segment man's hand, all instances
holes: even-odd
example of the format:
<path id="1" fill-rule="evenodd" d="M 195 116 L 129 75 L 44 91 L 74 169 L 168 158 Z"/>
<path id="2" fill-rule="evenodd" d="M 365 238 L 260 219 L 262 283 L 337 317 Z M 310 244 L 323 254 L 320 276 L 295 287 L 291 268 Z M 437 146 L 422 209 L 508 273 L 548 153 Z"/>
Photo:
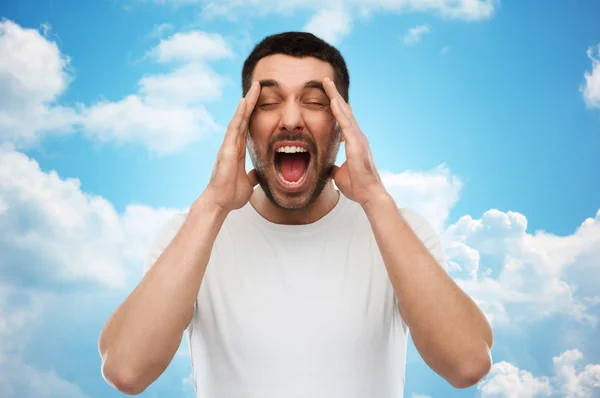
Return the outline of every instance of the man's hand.
<path id="1" fill-rule="evenodd" d="M 345 196 L 365 207 L 374 199 L 377 199 L 387 194 L 376 168 L 367 138 L 360 129 L 350 107 L 339 93 L 331 79 L 325 78 L 322 83 L 330 100 L 330 108 L 342 131 L 345 143 L 346 155 L 346 160 L 340 167 L 333 165 L 332 176 L 336 185 Z"/>
<path id="2" fill-rule="evenodd" d="M 245 97 L 241 99 L 235 114 L 227 128 L 223 143 L 217 155 L 217 159 L 213 168 L 210 180 L 202 195 L 202 198 L 217 206 L 226 213 L 244 206 L 249 200 L 253 192 L 253 188 L 259 183 L 254 169 L 247 173 L 245 169 L 246 145 L 249 121 L 260 93 L 260 86 L 259 82 L 254 82 Z"/>

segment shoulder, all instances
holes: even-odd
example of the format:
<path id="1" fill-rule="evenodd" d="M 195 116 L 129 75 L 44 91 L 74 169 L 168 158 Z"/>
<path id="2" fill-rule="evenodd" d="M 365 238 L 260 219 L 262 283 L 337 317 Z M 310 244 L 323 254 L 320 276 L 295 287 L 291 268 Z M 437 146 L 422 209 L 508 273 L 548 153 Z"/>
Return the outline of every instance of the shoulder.
<path id="1" fill-rule="evenodd" d="M 427 235 L 436 234 L 436 232 L 433 227 L 431 223 L 421 214 L 411 209 L 407 208 L 399 208 L 400 211 L 403 218 L 415 233 Z"/>
<path id="2" fill-rule="evenodd" d="M 155 236 L 152 246 L 160 246 L 165 243 L 168 245 L 173 238 L 177 233 L 185 221 L 187 217 L 187 211 L 181 211 L 175 213 L 162 224 Z"/>
<path id="3" fill-rule="evenodd" d="M 421 214 L 409 208 L 399 208 L 403 218 L 409 226 L 425 246 L 438 261 L 441 265 L 445 266 L 446 258 L 439 234 L 429 220 Z"/>
<path id="4" fill-rule="evenodd" d="M 174 213 L 164 222 L 157 228 L 157 231 L 150 243 L 144 263 L 144 273 L 146 273 L 149 269 L 160 256 L 173 239 L 185 221 L 188 213 L 187 211 L 180 211 Z"/>

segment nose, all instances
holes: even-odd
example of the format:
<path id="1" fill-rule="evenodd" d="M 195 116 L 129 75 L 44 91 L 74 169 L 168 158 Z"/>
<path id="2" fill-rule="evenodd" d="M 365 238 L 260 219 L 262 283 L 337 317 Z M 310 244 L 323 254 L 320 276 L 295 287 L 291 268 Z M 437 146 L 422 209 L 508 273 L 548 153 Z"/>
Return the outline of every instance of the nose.
<path id="1" fill-rule="evenodd" d="M 303 131 L 305 127 L 300 107 L 295 101 L 287 101 L 283 107 L 279 126 L 280 130 L 297 131 Z"/>

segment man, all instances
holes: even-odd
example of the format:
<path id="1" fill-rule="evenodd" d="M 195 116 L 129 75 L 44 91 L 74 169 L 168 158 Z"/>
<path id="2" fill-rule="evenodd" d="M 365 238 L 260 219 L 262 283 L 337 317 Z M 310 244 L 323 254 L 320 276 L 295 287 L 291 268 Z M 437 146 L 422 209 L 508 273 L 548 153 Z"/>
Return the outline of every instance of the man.
<path id="1" fill-rule="evenodd" d="M 188 333 L 194 382 L 198 398 L 282 398 L 286 397 L 375 398 L 403 396 L 407 337 L 410 329 L 415 346 L 427 364 L 457 389 L 474 385 L 491 369 L 492 333 L 484 315 L 443 270 L 444 255 L 436 234 L 424 219 L 410 210 L 399 210 L 381 182 L 365 135 L 361 131 L 348 104 L 349 76 L 343 58 L 336 49 L 309 33 L 289 32 L 268 37 L 256 46 L 242 67 L 243 96 L 229 125 L 208 185 L 186 213 L 175 217 L 158 237 L 146 265 L 144 279 L 108 320 L 99 339 L 103 375 L 112 386 L 127 394 L 140 394 L 163 373 L 177 350 L 185 329 Z M 346 150 L 346 162 L 340 168 L 334 164 L 342 140 Z M 256 169 L 246 173 L 245 165 L 246 146 Z"/>

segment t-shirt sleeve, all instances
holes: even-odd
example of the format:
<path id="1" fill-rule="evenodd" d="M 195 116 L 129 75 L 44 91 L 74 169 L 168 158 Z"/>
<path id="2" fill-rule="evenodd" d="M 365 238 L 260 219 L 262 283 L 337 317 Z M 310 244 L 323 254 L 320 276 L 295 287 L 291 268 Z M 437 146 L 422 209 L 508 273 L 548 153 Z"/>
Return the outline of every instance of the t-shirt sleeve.
<path id="1" fill-rule="evenodd" d="M 409 209 L 401 208 L 400 210 L 403 217 L 409 226 L 441 266 L 446 270 L 446 260 L 444 251 L 438 234 L 430 223 L 421 215 Z M 400 314 L 398 309 L 397 315 L 400 323 L 406 334 L 410 332 L 407 324 Z M 394 291 L 394 301 L 397 309 L 398 299 Z"/>
<path id="2" fill-rule="evenodd" d="M 176 213 L 160 228 L 150 245 L 143 265 L 143 277 L 148 272 L 169 245 L 180 229 L 185 221 L 188 213 Z M 186 331 L 190 334 L 191 330 L 192 322 L 186 327 Z M 197 303 L 194 301 L 194 312 L 196 309 Z"/>
<path id="3" fill-rule="evenodd" d="M 185 221 L 186 215 L 185 213 L 176 213 L 161 227 L 149 246 L 143 265 L 143 273 L 144 277 L 146 274 L 155 263 L 174 238 Z"/>
<path id="4" fill-rule="evenodd" d="M 432 225 L 425 217 L 414 211 L 409 209 L 404 208 L 400 209 L 403 217 L 409 225 L 413 231 L 423 243 L 424 245 L 437 261 L 444 269 L 447 269 L 446 258 L 439 235 L 435 230 Z"/>

